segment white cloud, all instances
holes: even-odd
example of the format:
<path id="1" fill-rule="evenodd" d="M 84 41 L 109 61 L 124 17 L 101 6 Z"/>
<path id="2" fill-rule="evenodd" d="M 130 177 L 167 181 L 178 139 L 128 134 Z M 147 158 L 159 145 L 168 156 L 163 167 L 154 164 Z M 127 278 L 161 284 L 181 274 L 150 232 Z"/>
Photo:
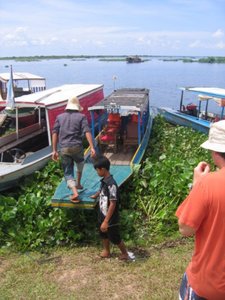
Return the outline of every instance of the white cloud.
<path id="1" fill-rule="evenodd" d="M 216 38 L 220 38 L 224 36 L 224 31 L 220 29 L 217 30 L 217 31 L 212 34 L 212 36 Z"/>
<path id="2" fill-rule="evenodd" d="M 216 50 L 217 49 L 225 49 L 225 42 L 222 41 L 217 43 L 215 45 Z"/>
<path id="3" fill-rule="evenodd" d="M 197 40 L 196 40 L 191 43 L 189 45 L 190 48 L 197 48 L 202 47 L 202 45 L 201 41 Z"/>

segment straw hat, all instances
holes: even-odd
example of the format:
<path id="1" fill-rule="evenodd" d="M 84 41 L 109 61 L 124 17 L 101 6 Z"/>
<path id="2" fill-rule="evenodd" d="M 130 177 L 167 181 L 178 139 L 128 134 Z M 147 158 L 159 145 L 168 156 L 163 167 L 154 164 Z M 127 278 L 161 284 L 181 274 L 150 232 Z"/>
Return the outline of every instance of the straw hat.
<path id="1" fill-rule="evenodd" d="M 204 142 L 201 146 L 201 147 L 217 152 L 225 153 L 225 120 L 222 120 L 211 124 L 209 132 L 209 136 L 208 140 Z"/>
<path id="2" fill-rule="evenodd" d="M 84 107 L 80 106 L 79 99 L 75 96 L 71 98 L 68 101 L 67 105 L 65 109 L 68 110 L 72 110 L 81 111 L 84 109 L 82 108 Z"/>

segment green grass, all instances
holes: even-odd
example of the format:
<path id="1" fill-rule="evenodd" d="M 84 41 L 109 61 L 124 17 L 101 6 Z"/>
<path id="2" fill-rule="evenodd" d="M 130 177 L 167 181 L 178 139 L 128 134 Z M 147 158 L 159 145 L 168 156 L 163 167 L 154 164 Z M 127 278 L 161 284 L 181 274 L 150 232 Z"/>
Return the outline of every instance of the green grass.
<path id="1" fill-rule="evenodd" d="M 70 249 L 66 248 L 60 249 L 48 250 L 48 253 L 30 252 L 24 254 L 0 252 L 0 281 L 1 291 L 0 300 L 15 299 L 58 299 L 62 300 L 77 299 L 131 299 L 168 300 L 177 299 L 180 282 L 182 275 L 191 256 L 193 243 L 191 239 L 187 240 L 182 238 L 175 241 L 162 244 L 149 248 L 129 248 L 136 256 L 136 260 L 132 262 L 122 262 L 117 259 L 118 253 L 117 248 L 113 248 L 112 254 L 112 258 L 103 260 L 98 257 L 100 249 L 93 247 L 83 247 Z"/>

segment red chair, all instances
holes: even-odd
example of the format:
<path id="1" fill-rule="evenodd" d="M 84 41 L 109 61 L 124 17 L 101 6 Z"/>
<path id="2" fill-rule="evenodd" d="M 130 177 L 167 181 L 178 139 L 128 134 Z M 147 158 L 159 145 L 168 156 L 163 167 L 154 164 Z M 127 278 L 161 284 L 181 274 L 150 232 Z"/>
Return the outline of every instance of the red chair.
<path id="1" fill-rule="evenodd" d="M 130 121 L 127 125 L 123 135 L 123 147 L 124 153 L 126 153 L 129 146 L 138 146 L 138 124 L 134 122 Z"/>
<path id="2" fill-rule="evenodd" d="M 109 114 L 106 126 L 103 129 L 99 136 L 99 144 L 102 151 L 104 145 L 108 147 L 113 148 L 115 154 L 117 151 L 119 138 L 120 136 L 120 131 L 121 119 L 119 114 Z"/>

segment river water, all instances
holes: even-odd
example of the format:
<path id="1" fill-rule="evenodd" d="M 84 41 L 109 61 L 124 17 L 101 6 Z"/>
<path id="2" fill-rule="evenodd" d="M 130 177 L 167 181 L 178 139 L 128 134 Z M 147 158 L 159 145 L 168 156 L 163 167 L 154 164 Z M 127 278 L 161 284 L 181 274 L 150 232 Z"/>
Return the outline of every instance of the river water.
<path id="1" fill-rule="evenodd" d="M 45 77 L 46 79 L 47 88 L 55 87 L 63 84 L 78 83 L 89 83 L 104 84 L 104 94 L 106 96 L 112 92 L 114 88 L 146 88 L 150 89 L 151 105 L 156 106 L 168 106 L 174 108 L 178 108 L 180 99 L 180 87 L 193 86 L 204 86 L 225 88 L 225 64 L 207 64 L 194 62 L 192 63 L 185 63 L 181 61 L 164 61 L 159 58 L 152 58 L 151 60 L 141 63 L 129 64 L 123 61 L 118 61 L 108 62 L 95 59 L 80 60 L 75 61 L 67 59 L 47 60 L 28 62 L 0 61 L 0 73 L 10 71 L 6 66 L 12 64 L 14 72 L 28 72 Z M 187 102 L 196 99 L 196 95 L 189 93 Z"/>

